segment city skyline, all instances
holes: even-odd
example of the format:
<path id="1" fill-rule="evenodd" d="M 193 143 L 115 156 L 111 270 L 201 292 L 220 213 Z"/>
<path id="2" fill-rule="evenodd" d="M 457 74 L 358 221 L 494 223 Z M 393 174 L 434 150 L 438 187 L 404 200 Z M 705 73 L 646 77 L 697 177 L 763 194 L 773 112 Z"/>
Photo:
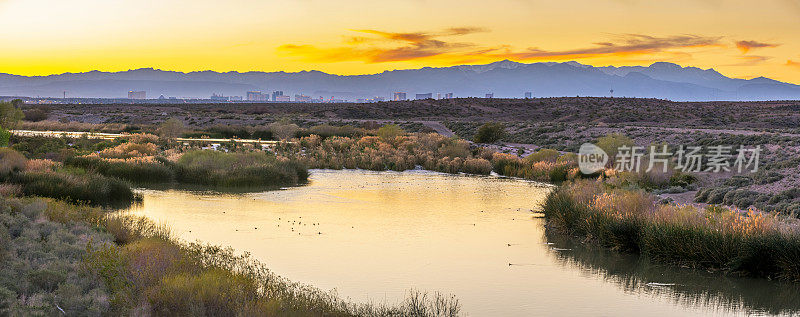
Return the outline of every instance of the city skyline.
<path id="1" fill-rule="evenodd" d="M 239 0 L 221 4 L 210 1 L 162 1 L 158 2 L 81 0 L 68 2 L 37 0 L 0 0 L 0 27 L 13 31 L 0 35 L 7 49 L 0 53 L 0 72 L 21 75 L 44 75 L 95 70 L 116 71 L 149 67 L 177 71 L 287 71 L 318 70 L 334 74 L 373 74 L 388 70 L 486 63 L 506 59 L 520 62 L 575 61 L 594 66 L 644 66 L 661 61 L 702 68 L 712 68 L 730 77 L 747 78 L 761 76 L 800 84 L 800 30 L 795 26 L 800 4 L 793 0 L 771 0 L 758 3 L 719 0 L 659 2 L 638 0 L 570 1 L 569 5 L 538 1 L 502 0 L 492 5 L 477 1 L 402 1 L 386 4 L 355 0 L 332 3 L 314 0 L 288 2 Z"/>

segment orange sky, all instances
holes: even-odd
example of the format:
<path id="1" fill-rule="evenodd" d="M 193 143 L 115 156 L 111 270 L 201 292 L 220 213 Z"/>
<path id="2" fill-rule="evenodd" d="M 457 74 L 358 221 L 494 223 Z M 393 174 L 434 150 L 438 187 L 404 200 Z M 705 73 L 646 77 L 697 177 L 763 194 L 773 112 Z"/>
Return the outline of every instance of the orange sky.
<path id="1" fill-rule="evenodd" d="M 94 70 L 115 71 L 146 67 L 182 71 L 206 70 L 227 71 L 296 71 L 313 69 L 338 74 L 377 73 L 385 70 L 489 62 L 506 59 L 524 62 L 575 60 L 590 65 L 648 65 L 656 61 L 667 61 L 689 66 L 713 68 L 731 77 L 749 78 L 760 75 L 800 84 L 800 0 L 729 1 L 725 0 L 665 1 L 626 0 L 580 0 L 546 1 L 533 0 L 457 1 L 409 0 L 405 1 L 317 0 L 272 1 L 234 0 L 225 1 L 129 0 L 0 0 L 0 72 L 27 75 L 41 75 Z"/>

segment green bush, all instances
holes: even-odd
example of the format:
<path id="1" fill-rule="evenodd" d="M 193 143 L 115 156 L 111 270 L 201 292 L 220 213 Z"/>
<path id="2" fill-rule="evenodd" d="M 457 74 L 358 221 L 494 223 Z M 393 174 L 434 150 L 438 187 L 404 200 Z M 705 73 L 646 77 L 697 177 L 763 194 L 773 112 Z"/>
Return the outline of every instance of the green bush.
<path id="1" fill-rule="evenodd" d="M 486 123 L 479 127 L 475 135 L 473 140 L 477 143 L 492 143 L 502 140 L 506 135 L 505 126 L 501 123 Z"/>
<path id="2" fill-rule="evenodd" d="M 11 132 L 2 128 L 2 126 L 0 126 L 0 147 L 5 147 L 9 146 L 10 139 L 11 135 Z"/>

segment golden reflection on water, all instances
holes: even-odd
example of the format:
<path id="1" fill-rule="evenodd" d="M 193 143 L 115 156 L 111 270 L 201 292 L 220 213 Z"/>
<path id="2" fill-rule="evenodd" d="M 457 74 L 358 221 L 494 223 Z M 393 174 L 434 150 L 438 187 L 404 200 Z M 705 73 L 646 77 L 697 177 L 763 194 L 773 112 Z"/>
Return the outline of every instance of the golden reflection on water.
<path id="1" fill-rule="evenodd" d="M 573 265 L 565 265 L 558 252 L 551 249 L 567 243 L 546 244 L 543 220 L 532 213 L 543 201 L 550 188 L 536 183 L 490 177 L 457 176 L 426 172 L 382 172 L 313 170 L 310 185 L 282 190 L 238 195 L 203 192 L 142 190 L 143 202 L 130 211 L 167 224 L 179 238 L 190 241 L 197 240 L 249 252 L 281 276 L 327 290 L 336 289 L 339 294 L 357 301 L 396 303 L 403 299 L 409 288 L 455 294 L 470 316 L 601 315 L 653 316 L 729 314 L 736 310 L 718 310 L 712 305 L 684 305 L 666 297 L 624 288 L 609 282 L 604 274 L 589 274 Z"/>

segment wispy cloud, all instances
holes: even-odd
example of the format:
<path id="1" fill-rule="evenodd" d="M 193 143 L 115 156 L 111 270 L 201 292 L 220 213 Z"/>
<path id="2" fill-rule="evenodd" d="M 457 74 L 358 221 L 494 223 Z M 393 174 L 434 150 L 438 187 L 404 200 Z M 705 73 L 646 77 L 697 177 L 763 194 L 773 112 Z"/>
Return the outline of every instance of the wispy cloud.
<path id="1" fill-rule="evenodd" d="M 363 61 L 369 63 L 404 61 L 419 59 L 450 53 L 474 49 L 476 44 L 449 41 L 445 38 L 461 36 L 488 31 L 482 28 L 470 27 L 456 27 L 437 32 L 414 32 L 410 33 L 390 32 L 369 29 L 352 31 L 371 36 L 353 36 L 345 39 L 345 46 L 324 48 L 311 45 L 294 45 L 290 44 L 279 46 L 278 51 L 312 60 L 329 62 L 342 61 Z"/>
<path id="2" fill-rule="evenodd" d="M 508 57 L 525 60 L 528 59 L 539 59 L 543 58 L 556 59 L 588 58 L 613 55 L 638 55 L 659 53 L 675 49 L 682 49 L 704 47 L 723 47 L 720 41 L 723 37 L 713 37 L 687 34 L 663 37 L 659 37 L 640 34 L 625 34 L 618 35 L 611 41 L 597 42 L 591 47 L 568 50 L 554 51 L 543 50 L 536 48 L 530 48 L 525 51 L 519 52 L 511 52 L 505 55 Z"/>
<path id="3" fill-rule="evenodd" d="M 753 66 L 761 64 L 773 58 L 769 56 L 745 55 L 747 56 L 737 56 L 740 61 L 739 63 L 728 64 L 723 66 Z"/>
<path id="4" fill-rule="evenodd" d="M 328 62 L 361 61 L 367 63 L 376 63 L 423 60 L 443 64 L 471 63 L 507 59 L 522 61 L 579 59 L 606 57 L 617 57 L 631 59 L 648 59 L 656 56 L 686 60 L 691 59 L 691 52 L 698 48 L 715 48 L 730 47 L 722 44 L 722 37 L 685 34 L 666 36 L 655 36 L 640 34 L 619 34 L 602 41 L 598 41 L 587 47 L 564 50 L 547 50 L 536 47 L 525 49 L 515 49 L 508 45 L 500 45 L 489 47 L 461 40 L 462 37 L 489 30 L 475 27 L 455 27 L 434 32 L 391 32 L 370 29 L 350 30 L 359 34 L 352 36 L 347 36 L 339 46 L 325 47 L 307 44 L 286 44 L 277 48 L 280 53 L 315 62 Z M 746 62 L 753 63 L 758 62 L 756 57 L 748 58 Z M 765 44 L 749 41 L 752 47 Z"/>
<path id="5" fill-rule="evenodd" d="M 795 61 L 791 60 L 787 60 L 786 64 L 785 64 L 786 66 L 800 68 L 800 62 Z"/>
<path id="6" fill-rule="evenodd" d="M 743 54 L 747 54 L 750 50 L 758 48 L 770 48 L 779 46 L 781 44 L 767 43 L 749 40 L 736 41 L 736 46 Z"/>

